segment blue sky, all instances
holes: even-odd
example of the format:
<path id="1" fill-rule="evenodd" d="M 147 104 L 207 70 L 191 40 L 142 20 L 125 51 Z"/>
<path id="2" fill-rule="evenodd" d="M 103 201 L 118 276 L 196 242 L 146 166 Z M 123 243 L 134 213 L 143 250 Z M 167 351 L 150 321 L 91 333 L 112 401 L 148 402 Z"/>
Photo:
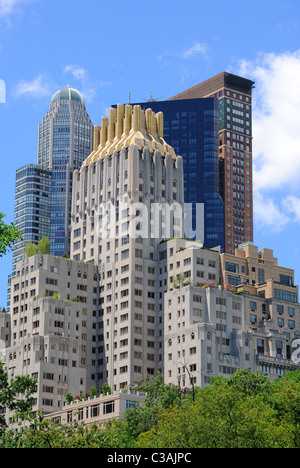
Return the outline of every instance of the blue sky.
<path id="1" fill-rule="evenodd" d="M 149 2 L 118 0 L 107 2 L 99 0 L 0 0 L 0 101 L 4 101 L 1 80 L 6 84 L 6 103 L 0 103 L 0 154 L 2 165 L 0 173 L 0 210 L 7 215 L 6 222 L 12 222 L 14 214 L 15 169 L 37 160 L 37 128 L 49 107 L 50 98 L 55 91 L 68 84 L 80 90 L 84 95 L 88 111 L 94 124 L 99 124 L 102 116 L 113 103 L 127 102 L 130 89 L 132 102 L 138 102 L 150 96 L 152 88 L 155 96 L 166 99 L 223 71 L 239 74 L 256 82 L 254 93 L 254 137 L 255 243 L 260 247 L 272 248 L 280 264 L 296 270 L 296 282 L 300 283 L 300 183 L 300 0 L 253 0 L 249 2 L 238 0 L 187 0 L 183 2 L 176 0 L 153 0 Z M 11 272 L 11 254 L 0 260 L 0 305 L 6 306 L 7 275 Z"/>

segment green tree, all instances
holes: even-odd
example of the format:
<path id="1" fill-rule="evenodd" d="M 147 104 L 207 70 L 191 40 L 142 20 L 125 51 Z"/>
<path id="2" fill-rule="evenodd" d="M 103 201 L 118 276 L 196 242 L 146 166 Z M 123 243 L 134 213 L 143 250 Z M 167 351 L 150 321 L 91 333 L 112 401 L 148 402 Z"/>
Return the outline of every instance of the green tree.
<path id="1" fill-rule="evenodd" d="M 271 384 L 269 380 L 265 374 L 261 373 L 253 373 L 250 368 L 243 370 L 237 370 L 235 374 L 228 380 L 228 385 L 233 386 L 239 391 L 246 395 L 262 395 L 269 395 L 271 391 Z"/>
<path id="2" fill-rule="evenodd" d="M 181 393 L 179 388 L 164 384 L 164 379 L 162 374 L 158 374 L 156 378 L 152 379 L 148 375 L 145 386 L 141 387 L 141 390 L 145 391 L 147 394 L 145 401 L 142 405 L 130 409 L 125 413 L 126 428 L 131 438 L 134 439 L 140 434 L 149 430 L 156 425 L 161 413 L 165 409 L 181 404 Z"/>
<path id="3" fill-rule="evenodd" d="M 74 401 L 74 397 L 73 394 L 69 393 L 68 392 L 65 396 L 66 401 L 70 404 L 70 403 Z"/>
<path id="4" fill-rule="evenodd" d="M 112 391 L 110 386 L 106 383 L 104 383 L 101 388 L 101 394 L 105 395 L 108 394 L 112 394 Z"/>
<path id="5" fill-rule="evenodd" d="M 97 397 L 99 397 L 99 392 L 96 386 L 94 386 L 90 388 L 89 392 L 92 398 Z"/>
<path id="6" fill-rule="evenodd" d="M 26 418 L 27 415 L 32 409 L 34 402 L 32 395 L 36 392 L 36 381 L 26 376 L 17 376 L 16 378 L 9 382 L 8 375 L 4 368 L 3 363 L 0 362 L 0 433 L 6 430 L 7 426 L 3 414 L 4 409 L 7 408 L 15 413 L 21 420 Z"/>
<path id="7" fill-rule="evenodd" d="M 140 433 L 135 444 L 140 448 L 278 448 L 290 446 L 290 438 L 284 426 L 278 423 L 276 410 L 268 404 L 265 391 L 259 391 L 258 378 L 253 374 L 253 386 L 249 379 L 249 374 L 240 375 L 240 380 L 247 376 L 246 391 L 241 391 L 240 382 L 237 386 L 231 379 L 219 378 L 214 380 L 212 385 L 197 392 L 195 403 L 186 399 L 181 406 L 172 407 L 161 412 L 157 421 L 148 432 Z M 252 387 L 255 391 L 248 391 Z"/>
<path id="8" fill-rule="evenodd" d="M 25 247 L 24 252 L 27 257 L 31 257 L 38 254 L 45 255 L 50 254 L 50 240 L 46 237 L 44 236 L 39 242 L 38 244 L 32 243 L 27 243 Z"/>
<path id="9" fill-rule="evenodd" d="M 44 236 L 39 242 L 38 245 L 38 254 L 50 254 L 50 242 L 49 238 L 48 238 Z"/>
<path id="10" fill-rule="evenodd" d="M 22 233 L 15 227 L 13 223 L 9 224 L 10 225 L 5 224 L 3 220 L 5 216 L 1 211 L 0 213 L 0 257 L 4 256 L 6 254 L 12 249 L 15 242 L 22 240 Z"/>
<path id="11" fill-rule="evenodd" d="M 272 393 L 271 402 L 277 413 L 278 423 L 285 426 L 291 438 L 291 443 L 293 448 L 300 448 L 300 369 L 287 374 L 284 379 L 277 379 L 272 386 Z"/>

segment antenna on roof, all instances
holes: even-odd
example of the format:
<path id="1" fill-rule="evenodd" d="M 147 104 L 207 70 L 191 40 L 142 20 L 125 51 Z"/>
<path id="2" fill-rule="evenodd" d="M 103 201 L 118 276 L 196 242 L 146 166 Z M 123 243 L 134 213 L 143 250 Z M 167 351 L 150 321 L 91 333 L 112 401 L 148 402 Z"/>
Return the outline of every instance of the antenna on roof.
<path id="1" fill-rule="evenodd" d="M 151 97 L 149 98 L 142 98 L 148 102 L 154 102 L 158 101 L 158 100 L 163 98 L 164 97 L 154 98 L 153 95 L 153 89 L 151 89 Z"/>
<path id="2" fill-rule="evenodd" d="M 128 94 L 129 100 L 129 104 L 131 104 L 131 91 L 129 90 Z"/>

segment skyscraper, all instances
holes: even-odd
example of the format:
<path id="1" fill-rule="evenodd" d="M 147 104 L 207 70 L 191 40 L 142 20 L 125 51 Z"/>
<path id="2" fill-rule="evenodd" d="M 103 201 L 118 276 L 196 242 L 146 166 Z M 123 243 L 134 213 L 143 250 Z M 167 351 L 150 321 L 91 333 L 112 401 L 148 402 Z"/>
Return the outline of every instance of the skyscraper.
<path id="1" fill-rule="evenodd" d="M 225 250 L 225 225 L 224 203 L 220 195 L 220 183 L 218 147 L 218 126 L 219 108 L 218 101 L 213 98 L 205 99 L 187 99 L 172 101 L 157 101 L 150 100 L 145 103 L 140 103 L 142 110 L 150 107 L 156 112 L 162 111 L 164 115 L 164 135 L 177 154 L 182 155 L 184 167 L 184 201 L 193 205 L 193 234 L 197 230 L 196 204 L 204 204 L 204 239 L 197 238 L 208 248 L 213 248 L 217 245 L 221 247 L 221 251 Z M 186 233 L 188 237 L 193 238 L 193 235 Z"/>
<path id="2" fill-rule="evenodd" d="M 178 208 L 178 216 L 170 217 L 180 223 L 184 198 L 183 187 L 183 169 L 182 158 L 176 155 L 173 148 L 163 140 L 163 113 L 154 113 L 150 108 L 143 112 L 139 106 L 120 105 L 110 110 L 109 118 L 102 118 L 101 130 L 97 127 L 95 133 L 95 149 L 79 171 L 74 171 L 72 218 L 71 259 L 79 261 L 91 262 L 98 266 L 101 279 L 99 312 L 103 326 L 99 331 L 97 343 L 98 354 L 94 359 L 105 363 L 99 369 L 114 390 L 137 384 L 163 367 L 163 294 L 159 287 L 159 246 L 162 240 L 175 237 L 176 221 L 170 223 L 170 232 L 164 232 L 167 221 L 167 206 Z M 155 208 L 159 208 L 158 219 L 163 222 L 152 223 Z M 167 278 L 160 280 L 167 286 Z"/>
<path id="3" fill-rule="evenodd" d="M 51 212 L 50 235 L 51 254 L 59 256 L 70 252 L 70 227 L 71 205 L 72 183 L 73 171 L 80 168 L 83 162 L 93 150 L 93 125 L 86 109 L 84 99 L 78 91 L 68 86 L 55 93 L 51 100 L 50 108 L 39 127 L 38 144 L 38 166 L 52 171 L 51 196 Z"/>
<path id="4" fill-rule="evenodd" d="M 41 240 L 43 236 L 50 237 L 50 212 L 51 206 L 50 201 L 51 179 L 51 171 L 32 164 L 19 168 L 16 172 L 15 203 L 15 212 L 14 223 L 18 229 L 22 231 L 23 235 L 23 241 L 19 241 L 15 244 L 13 252 L 13 271 L 15 268 L 15 264 L 22 259 L 24 250 L 24 243 L 33 243 L 37 244 Z"/>
<path id="5" fill-rule="evenodd" d="M 14 224 L 23 233 L 23 240 L 15 243 L 13 250 L 13 257 L 12 274 L 8 278 L 7 303 L 7 310 L 10 311 L 11 301 L 11 278 L 15 275 L 16 264 L 23 258 L 25 245 L 28 243 L 33 243 L 37 244 L 44 236 L 50 238 L 51 192 L 51 171 L 33 164 L 30 164 L 21 168 L 16 171 L 15 200 L 15 205 Z"/>
<path id="6" fill-rule="evenodd" d="M 219 148 L 220 170 L 220 191 L 225 207 L 225 251 L 232 254 L 239 245 L 245 242 L 253 241 L 253 196 L 252 163 L 252 90 L 254 85 L 253 81 L 225 72 L 218 75 L 185 91 L 171 98 L 170 101 L 176 101 L 180 102 L 184 99 L 188 100 L 211 97 L 218 99 L 219 103 Z"/>

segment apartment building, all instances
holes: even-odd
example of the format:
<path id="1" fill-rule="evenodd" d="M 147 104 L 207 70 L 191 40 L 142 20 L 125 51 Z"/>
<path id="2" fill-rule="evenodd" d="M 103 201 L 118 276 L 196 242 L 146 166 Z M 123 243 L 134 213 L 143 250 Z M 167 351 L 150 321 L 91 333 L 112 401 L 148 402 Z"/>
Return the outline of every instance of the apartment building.
<path id="1" fill-rule="evenodd" d="M 168 208 L 174 205 L 179 209 L 178 228 L 182 224 L 183 186 L 183 169 L 182 158 L 163 140 L 163 113 L 155 114 L 150 108 L 143 112 L 139 106 L 120 105 L 110 110 L 109 119 L 103 117 L 101 128 L 95 128 L 95 149 L 79 171 L 74 171 L 73 190 L 71 251 L 71 259 L 94 263 L 98 267 L 101 277 L 101 311 L 103 315 L 103 330 L 105 341 L 106 379 L 113 390 L 117 391 L 145 380 L 148 373 L 154 376 L 160 367 L 156 332 L 162 311 L 158 310 L 157 306 L 160 293 L 158 283 L 158 246 L 162 239 L 176 236 L 175 229 L 176 223 L 170 221 L 170 230 L 166 232 L 168 221 Z M 153 220 L 155 206 L 163 209 L 158 212 L 158 218 Z"/>
<path id="2" fill-rule="evenodd" d="M 69 392 L 79 393 L 95 385 L 97 366 L 104 363 L 96 361 L 96 349 L 102 337 L 98 314 L 99 281 L 97 267 L 83 263 L 73 262 L 64 258 L 47 255 L 37 255 L 16 263 L 16 273 L 11 282 L 12 294 L 10 345 L 6 350 L 6 368 L 11 378 L 20 375 L 28 375 L 38 381 L 38 391 L 35 397 L 35 410 L 40 409 L 47 413 L 60 409 L 65 402 L 64 395 Z"/>
<path id="3" fill-rule="evenodd" d="M 123 418 L 126 410 L 139 406 L 145 401 L 146 395 L 145 393 L 126 390 L 128 391 L 114 392 L 113 394 L 101 395 L 95 398 L 87 397 L 82 400 L 75 400 L 70 403 L 65 405 L 60 411 L 47 415 L 45 419 L 54 420 L 62 424 L 70 424 L 77 421 L 81 424 L 83 423 L 87 425 L 94 424 L 103 424 L 113 419 L 118 420 Z"/>
<path id="4" fill-rule="evenodd" d="M 0 311 L 0 343 L 1 341 L 0 351 L 3 349 L 8 347 L 10 343 L 10 315 L 8 314 L 4 311 Z"/>
<path id="5" fill-rule="evenodd" d="M 250 368 L 255 372 L 259 370 L 265 373 L 271 379 L 283 376 L 284 372 L 297 368 L 297 363 L 292 360 L 293 351 L 300 332 L 298 294 L 289 290 L 293 287 L 293 271 L 278 266 L 272 251 L 265 249 L 258 255 L 258 248 L 250 244 L 236 251 L 236 256 L 225 254 L 217 255 L 217 260 L 212 257 L 213 252 L 206 250 L 207 260 L 203 258 L 204 249 L 197 247 L 192 248 L 187 243 L 177 250 L 172 264 L 179 262 L 186 266 L 181 269 L 180 280 L 175 281 L 170 278 L 170 286 L 164 296 L 164 373 L 166 382 L 184 387 L 208 385 L 211 377 L 231 375 L 238 369 Z M 248 286 L 248 291 L 239 286 L 234 287 L 224 281 L 233 270 L 235 264 L 235 274 L 244 266 L 246 275 L 250 271 L 252 284 Z M 262 275 L 257 269 L 265 265 L 266 282 L 259 285 L 254 273 Z M 216 275 L 220 273 L 222 281 L 208 281 L 212 264 L 216 265 Z M 268 292 L 263 292 L 263 286 L 269 286 Z M 271 282 L 274 288 L 271 292 Z M 250 281 L 248 277 L 247 286 Z"/>

